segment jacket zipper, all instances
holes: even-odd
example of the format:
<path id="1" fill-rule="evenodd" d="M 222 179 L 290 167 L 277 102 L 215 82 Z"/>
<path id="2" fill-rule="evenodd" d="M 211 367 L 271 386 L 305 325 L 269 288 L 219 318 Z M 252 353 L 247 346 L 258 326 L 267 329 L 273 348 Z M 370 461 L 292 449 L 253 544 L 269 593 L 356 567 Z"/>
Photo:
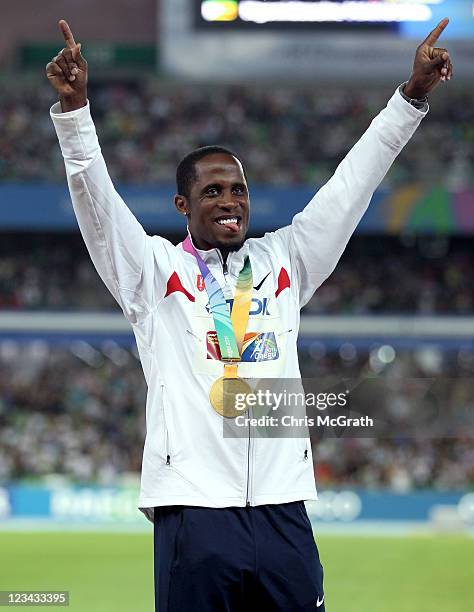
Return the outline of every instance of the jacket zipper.
<path id="1" fill-rule="evenodd" d="M 246 498 L 246 506 L 249 507 L 251 506 L 251 500 L 250 502 L 251 492 L 250 488 L 251 476 L 251 450 L 252 452 L 251 438 L 250 421 L 248 427 L 248 434 L 247 457 L 247 475 Z M 249 418 L 251 415 L 251 409 L 249 406 Z"/>
<path id="2" fill-rule="evenodd" d="M 250 496 L 251 498 L 251 488 L 250 484 L 251 480 L 251 454 L 252 448 L 251 441 L 251 437 L 250 422 L 248 426 L 247 463 L 247 470 L 245 502 L 246 508 L 251 506 Z M 219 250 L 218 251 L 221 262 L 225 283 L 227 284 L 228 265 L 227 260 L 225 262 Z M 229 253 L 228 259 L 230 255 Z"/>
<path id="3" fill-rule="evenodd" d="M 220 260 L 224 276 L 227 276 L 228 272 L 228 265 L 227 260 L 224 261 L 222 254 L 218 248 L 217 250 L 218 256 Z M 229 253 L 227 257 L 229 258 L 230 254 Z"/>
<path id="4" fill-rule="evenodd" d="M 245 502 L 246 508 L 251 506 L 250 496 L 251 497 L 251 452 L 252 450 L 251 439 L 250 422 L 248 426 L 247 463 L 247 470 Z M 217 250 L 221 263 L 225 282 L 227 285 L 228 264 L 228 260 L 224 261 L 223 257 L 219 250 Z M 228 258 L 231 257 L 229 253 Z"/>
<path id="5" fill-rule="evenodd" d="M 165 434 L 165 447 L 166 465 L 169 466 L 171 465 L 171 453 L 170 446 L 169 433 L 167 425 L 166 415 L 165 400 L 165 387 L 163 383 L 159 386 L 161 386 L 162 404 L 163 414 L 163 418 Z"/>
<path id="6" fill-rule="evenodd" d="M 250 500 L 251 496 L 251 475 L 252 477 L 251 455 L 253 448 L 251 442 L 251 427 L 249 422 L 248 427 L 247 452 L 247 469 L 245 503 L 246 507 L 251 507 L 251 502 Z M 228 270 L 227 262 L 223 261 L 222 265 L 223 269 L 224 277 L 226 277 Z M 251 416 L 251 409 L 249 406 L 249 416 Z"/>

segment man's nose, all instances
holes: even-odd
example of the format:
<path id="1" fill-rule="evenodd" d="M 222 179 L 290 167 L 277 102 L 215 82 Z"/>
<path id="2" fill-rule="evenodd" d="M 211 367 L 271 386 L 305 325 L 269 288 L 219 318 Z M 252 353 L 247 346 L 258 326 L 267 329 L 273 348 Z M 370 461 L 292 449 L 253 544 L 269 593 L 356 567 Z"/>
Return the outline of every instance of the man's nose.
<path id="1" fill-rule="evenodd" d="M 234 195 L 230 194 L 223 194 L 223 195 L 219 203 L 220 206 L 223 207 L 231 209 L 235 208 L 241 205 L 241 203 L 238 197 Z"/>

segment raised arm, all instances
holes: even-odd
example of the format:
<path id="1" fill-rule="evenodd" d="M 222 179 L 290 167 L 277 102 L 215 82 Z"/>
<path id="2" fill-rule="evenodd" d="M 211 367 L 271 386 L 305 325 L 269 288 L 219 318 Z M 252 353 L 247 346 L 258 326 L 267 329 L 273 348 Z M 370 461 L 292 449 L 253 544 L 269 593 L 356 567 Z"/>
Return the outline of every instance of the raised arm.
<path id="1" fill-rule="evenodd" d="M 373 194 L 397 156 L 414 133 L 429 108 L 425 97 L 440 81 L 450 80 L 452 73 L 452 64 L 447 50 L 433 46 L 448 23 L 446 18 L 434 29 L 417 49 L 412 74 L 402 92 L 397 90 L 386 107 L 374 119 L 367 130 L 339 165 L 334 175 L 316 194 L 303 211 L 295 216 L 290 226 L 282 231 L 282 235 L 289 234 L 290 247 L 298 271 L 300 283 L 300 301 L 301 307 L 310 299 L 314 292 L 333 271 L 351 236 L 368 206 Z"/>
<path id="2" fill-rule="evenodd" d="M 68 184 L 74 209 L 81 232 L 93 262 L 100 276 L 131 322 L 136 323 L 148 313 L 156 297 L 155 284 L 160 280 L 154 275 L 153 250 L 165 249 L 164 240 L 149 238 L 115 189 L 109 176 L 101 151 L 87 100 L 87 63 L 81 53 L 81 43 L 76 43 L 68 23 L 62 20 L 58 23 L 66 45 L 46 67 L 47 78 L 59 94 L 59 102 L 52 107 L 51 116 L 54 123 L 65 162 Z M 143 272 L 146 260 L 150 260 L 146 270 L 153 271 L 145 278 Z M 166 253 L 156 253 L 165 267 Z"/>

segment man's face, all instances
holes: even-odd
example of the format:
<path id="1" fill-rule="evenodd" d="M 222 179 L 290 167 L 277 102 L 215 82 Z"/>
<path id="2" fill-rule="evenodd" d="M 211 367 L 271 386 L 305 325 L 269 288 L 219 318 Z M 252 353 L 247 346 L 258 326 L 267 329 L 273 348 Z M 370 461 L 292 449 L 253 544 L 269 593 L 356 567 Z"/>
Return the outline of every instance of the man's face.
<path id="1" fill-rule="evenodd" d="M 249 198 L 248 189 L 241 164 L 237 159 L 230 155 L 222 153 L 217 153 L 206 156 L 195 164 L 197 178 L 192 186 L 186 203 L 187 207 L 189 229 L 197 247 L 202 249 L 217 248 L 229 251 L 236 250 L 243 244 L 247 232 L 249 219 Z"/>

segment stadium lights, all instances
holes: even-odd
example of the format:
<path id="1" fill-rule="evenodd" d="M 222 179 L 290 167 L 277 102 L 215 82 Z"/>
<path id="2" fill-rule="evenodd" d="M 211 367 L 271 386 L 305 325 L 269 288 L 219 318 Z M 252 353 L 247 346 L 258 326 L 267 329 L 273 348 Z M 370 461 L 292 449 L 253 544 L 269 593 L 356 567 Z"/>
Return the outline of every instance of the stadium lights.
<path id="1" fill-rule="evenodd" d="M 376 3 L 368 1 L 356 2 L 352 0 L 338 3 L 328 1 L 316 2 L 305 2 L 294 0 L 279 2 L 263 2 L 255 0 L 244 0 L 238 6 L 238 15 L 242 20 L 256 23 L 279 22 L 344 22 L 348 21 L 363 22 L 390 22 L 427 21 L 432 18 L 432 9 L 424 4 L 413 3 Z"/>
<path id="2" fill-rule="evenodd" d="M 202 4 L 201 11 L 202 17 L 207 21 L 235 21 L 238 17 L 238 4 L 236 0 L 207 0 Z"/>

